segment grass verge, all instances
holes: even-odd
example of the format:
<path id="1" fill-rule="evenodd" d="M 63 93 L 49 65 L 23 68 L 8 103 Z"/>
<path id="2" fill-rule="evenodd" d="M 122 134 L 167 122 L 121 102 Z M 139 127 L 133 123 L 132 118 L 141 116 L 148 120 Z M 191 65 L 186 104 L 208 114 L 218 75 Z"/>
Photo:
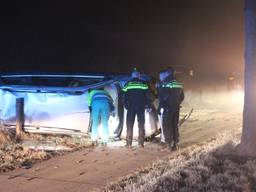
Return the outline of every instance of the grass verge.
<path id="1" fill-rule="evenodd" d="M 140 170 L 133 174 L 120 179 L 120 180 L 110 184 L 102 191 L 109 192 L 119 191 L 132 192 L 138 192 L 181 191 L 187 192 L 196 191 L 256 191 L 256 159 L 237 156 L 236 146 L 239 142 L 240 136 L 240 132 L 227 131 L 206 142 L 183 149 L 171 154 L 167 159 L 158 161 L 151 165 Z"/>

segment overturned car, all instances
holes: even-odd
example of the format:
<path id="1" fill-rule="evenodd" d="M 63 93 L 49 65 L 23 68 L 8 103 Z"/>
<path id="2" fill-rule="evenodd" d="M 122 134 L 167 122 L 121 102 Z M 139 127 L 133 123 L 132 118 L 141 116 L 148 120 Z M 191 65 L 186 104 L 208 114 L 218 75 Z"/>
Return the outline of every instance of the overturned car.
<path id="1" fill-rule="evenodd" d="M 91 122 L 91 114 L 87 103 L 88 89 L 103 88 L 108 91 L 113 99 L 115 108 L 109 119 L 110 137 L 125 138 L 126 136 L 126 125 L 125 121 L 126 111 L 123 106 L 120 97 L 123 84 L 130 78 L 127 76 L 88 75 L 84 74 L 80 75 L 52 74 L 9 74 L 0 76 L 0 118 L 2 126 L 6 128 L 15 128 L 16 124 L 16 98 L 24 98 L 24 131 L 34 133 L 50 134 L 81 135 L 90 134 Z M 149 113 L 145 111 L 146 118 L 145 127 L 145 131 L 146 137 L 150 136 L 156 133 L 158 129 L 157 115 L 154 109 Z M 136 122 L 134 128 L 134 138 L 137 138 L 138 134 L 138 127 Z M 101 126 L 100 128 L 99 135 L 101 135 Z"/>

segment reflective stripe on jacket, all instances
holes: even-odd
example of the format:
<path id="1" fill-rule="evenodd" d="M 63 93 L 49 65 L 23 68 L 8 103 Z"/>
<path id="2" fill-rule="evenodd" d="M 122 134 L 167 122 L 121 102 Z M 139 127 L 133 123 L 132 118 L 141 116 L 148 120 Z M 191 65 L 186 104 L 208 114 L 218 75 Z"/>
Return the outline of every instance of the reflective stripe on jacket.
<path id="1" fill-rule="evenodd" d="M 134 89 L 138 89 L 147 90 L 148 89 L 148 85 L 145 83 L 141 81 L 129 81 L 123 88 L 122 90 L 125 92 L 129 91 L 128 90 Z"/>
<path id="2" fill-rule="evenodd" d="M 130 108 L 137 109 L 143 109 L 147 107 L 151 107 L 152 99 L 150 91 L 148 86 L 146 82 L 141 80 L 137 78 L 134 78 L 132 79 L 126 83 L 122 90 L 123 92 L 123 97 L 122 95 L 123 103 L 126 109 Z"/>
<path id="3" fill-rule="evenodd" d="M 95 100 L 105 100 L 103 99 L 107 100 L 111 103 L 113 103 L 113 99 L 112 98 L 107 91 L 103 90 L 92 90 L 89 94 L 87 101 L 88 101 L 88 106 L 92 106 L 91 105 L 94 99 Z"/>
<path id="4" fill-rule="evenodd" d="M 166 88 L 181 88 L 182 89 L 183 88 L 183 84 L 179 82 L 176 80 L 172 80 L 171 82 L 163 83 L 161 86 L 161 87 Z"/>
<path id="5" fill-rule="evenodd" d="M 184 99 L 183 85 L 179 82 L 176 80 L 170 80 L 172 81 L 164 82 L 163 82 L 159 85 L 158 90 L 159 108 L 159 109 L 163 108 L 172 109 L 178 109 L 181 103 Z"/>

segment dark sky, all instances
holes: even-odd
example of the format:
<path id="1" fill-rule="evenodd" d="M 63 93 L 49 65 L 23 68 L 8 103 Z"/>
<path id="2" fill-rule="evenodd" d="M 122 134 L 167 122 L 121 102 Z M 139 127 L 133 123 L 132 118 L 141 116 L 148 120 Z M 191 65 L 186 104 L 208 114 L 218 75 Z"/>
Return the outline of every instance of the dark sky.
<path id="1" fill-rule="evenodd" d="M 7 1 L 1 4 L 0 57 L 1 71 L 57 71 L 88 72 L 129 72 L 135 66 L 144 71 L 151 73 L 159 70 L 164 67 L 172 65 L 181 65 L 208 73 L 228 73 L 232 71 L 243 71 L 243 0 L 165 0 L 146 1 L 118 0 L 114 1 L 108 0 L 97 1 L 97 0 L 45 1 Z"/>

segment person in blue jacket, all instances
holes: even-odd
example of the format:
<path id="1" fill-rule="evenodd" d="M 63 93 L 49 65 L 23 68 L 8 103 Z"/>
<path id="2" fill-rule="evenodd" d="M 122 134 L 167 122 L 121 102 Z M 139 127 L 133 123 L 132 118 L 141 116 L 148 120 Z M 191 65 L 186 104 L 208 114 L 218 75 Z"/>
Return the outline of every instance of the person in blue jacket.
<path id="1" fill-rule="evenodd" d="M 106 145 L 109 140 L 109 134 L 108 121 L 110 116 L 110 112 L 114 110 L 113 100 L 109 93 L 103 89 L 96 89 L 92 90 L 89 90 L 88 103 L 90 110 L 91 108 L 92 119 L 92 123 L 91 138 L 93 142 L 94 146 L 98 144 L 99 135 L 98 132 L 98 128 L 101 122 L 103 129 L 102 139 L 103 145 Z"/>

